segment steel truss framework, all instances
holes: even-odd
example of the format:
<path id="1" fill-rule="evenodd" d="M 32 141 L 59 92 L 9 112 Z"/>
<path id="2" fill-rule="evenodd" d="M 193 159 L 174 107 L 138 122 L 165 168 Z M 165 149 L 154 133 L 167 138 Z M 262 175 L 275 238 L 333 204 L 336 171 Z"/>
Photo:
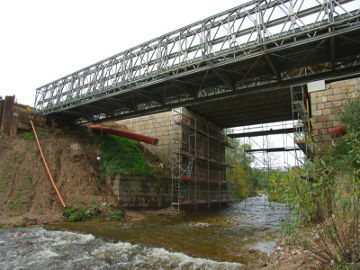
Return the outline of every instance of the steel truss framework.
<path id="1" fill-rule="evenodd" d="M 99 121 L 112 118 L 120 119 L 162 111 L 176 107 L 252 93 L 282 86 L 301 84 L 316 79 L 360 73 L 360 54 L 358 48 L 360 33 L 360 9 L 358 0 L 263 0 L 249 2 L 164 35 L 127 50 L 41 87 L 36 90 L 35 107 L 42 113 L 85 121 Z"/>

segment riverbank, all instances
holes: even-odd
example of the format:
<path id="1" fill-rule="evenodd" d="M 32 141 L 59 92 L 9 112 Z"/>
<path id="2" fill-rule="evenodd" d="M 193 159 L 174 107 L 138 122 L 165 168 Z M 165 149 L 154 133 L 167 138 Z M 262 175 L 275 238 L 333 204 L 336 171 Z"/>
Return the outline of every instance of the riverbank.
<path id="1" fill-rule="evenodd" d="M 37 225 L 61 222 L 67 220 L 63 213 L 79 209 L 79 214 L 75 219 L 82 220 L 88 218 L 102 220 L 125 219 L 141 219 L 142 215 L 146 216 L 148 212 L 138 213 L 127 211 L 123 206 L 125 199 L 136 201 L 142 199 L 132 195 L 140 193 L 136 188 L 141 187 L 141 181 L 136 185 L 128 185 L 122 188 L 131 190 L 126 198 L 116 195 L 113 181 L 107 175 L 101 168 L 101 162 L 100 157 L 104 154 L 98 142 L 100 136 L 92 135 L 82 130 L 65 130 L 45 128 L 39 128 L 38 133 L 49 168 L 67 208 L 62 207 L 54 190 L 41 160 L 39 152 L 32 133 L 26 132 L 14 137 L 0 133 L 0 226 L 11 227 Z M 154 165 L 158 165 L 155 157 L 148 158 L 150 154 L 142 150 L 140 145 L 129 142 L 130 145 L 134 144 L 133 148 L 116 152 L 121 156 L 126 156 L 130 150 L 134 151 L 143 158 L 144 163 L 141 168 L 147 167 L 150 171 Z M 166 210 L 160 210 L 158 214 L 165 214 Z M 157 184 L 160 180 L 154 179 Z M 128 169 L 133 169 L 129 164 Z M 157 215 L 156 211 L 152 214 Z"/>
<path id="2" fill-rule="evenodd" d="M 123 211 L 128 218 L 122 221 L 98 222 L 99 221 L 57 223 L 39 227 L 12 228 L 0 230 L 0 255 L 0 269 L 11 269 L 17 265 L 26 269 L 46 267 L 48 269 L 56 269 L 56 262 L 60 263 L 63 269 L 87 269 L 91 263 L 99 267 L 112 267 L 118 269 L 153 269 L 154 264 L 158 269 L 247 269 L 273 270 L 318 269 L 308 254 L 289 245 L 283 239 L 279 231 L 283 220 L 287 218 L 288 213 L 284 205 L 275 203 L 269 204 L 264 196 L 250 198 L 226 208 L 197 212 L 176 212 L 165 209 L 153 211 Z M 41 259 L 35 264 L 31 264 L 32 259 L 40 254 L 49 256 L 47 263 Z M 11 258 L 19 258 L 14 263 Z M 26 255 L 30 258 L 21 258 Z"/>

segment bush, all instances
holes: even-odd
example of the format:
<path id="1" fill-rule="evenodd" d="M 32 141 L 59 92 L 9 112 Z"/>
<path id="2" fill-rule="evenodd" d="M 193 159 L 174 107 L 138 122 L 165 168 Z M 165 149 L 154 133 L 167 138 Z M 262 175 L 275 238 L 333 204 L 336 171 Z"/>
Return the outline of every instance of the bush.
<path id="1" fill-rule="evenodd" d="M 67 221 L 73 222 L 84 221 L 90 219 L 92 216 L 92 214 L 84 209 L 80 208 L 69 208 L 65 209 L 63 214 L 65 217 Z"/>
<path id="2" fill-rule="evenodd" d="M 315 258 L 327 266 L 332 265 L 332 268 L 343 269 L 355 269 L 359 268 L 360 252 L 360 137 L 360 101 L 357 100 L 345 108 L 341 119 L 347 126 L 347 135 L 333 140 L 334 150 L 320 159 L 307 164 L 305 169 L 294 168 L 290 171 L 289 175 L 279 183 L 274 184 L 274 189 L 284 202 L 288 203 L 295 217 L 286 228 L 288 233 L 294 235 L 295 244 L 311 252 Z"/>

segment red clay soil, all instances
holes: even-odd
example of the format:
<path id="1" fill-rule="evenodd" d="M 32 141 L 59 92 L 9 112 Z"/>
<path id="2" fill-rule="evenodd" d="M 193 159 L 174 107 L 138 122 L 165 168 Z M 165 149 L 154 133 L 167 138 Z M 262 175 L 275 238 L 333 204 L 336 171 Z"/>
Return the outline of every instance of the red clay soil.
<path id="1" fill-rule="evenodd" d="M 49 223 L 63 220 L 63 209 L 59 201 L 47 175 L 34 138 L 25 139 L 20 135 L 16 137 L 10 137 L 0 133 L 0 225 L 25 225 Z M 99 181 L 100 177 L 98 169 L 99 165 L 97 160 L 98 150 L 92 139 L 91 135 L 82 132 L 67 134 L 60 130 L 45 130 L 40 137 L 40 141 L 51 172 L 59 190 L 66 204 L 71 207 L 89 208 L 92 204 L 100 208 L 105 205 L 116 204 L 116 201 L 107 187 Z"/>

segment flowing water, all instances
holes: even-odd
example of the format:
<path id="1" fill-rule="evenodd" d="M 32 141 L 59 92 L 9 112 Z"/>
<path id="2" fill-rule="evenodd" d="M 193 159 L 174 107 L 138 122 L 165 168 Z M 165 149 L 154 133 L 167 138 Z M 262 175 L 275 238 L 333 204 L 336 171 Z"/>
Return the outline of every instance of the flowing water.
<path id="1" fill-rule="evenodd" d="M 241 269 L 243 265 L 253 263 L 253 259 L 249 254 L 254 252 L 258 256 L 261 252 L 269 254 L 274 249 L 275 243 L 281 223 L 288 215 L 286 207 L 282 204 L 268 202 L 266 196 L 251 197 L 224 209 L 182 214 L 175 216 L 160 216 L 148 217 L 144 221 L 132 222 L 104 222 L 64 223 L 43 227 L 32 227 L 0 230 L 0 270 L 7 269 L 183 269 Z M 13 238 L 13 233 L 19 231 L 23 234 L 19 238 Z M 25 242 L 31 242 L 28 247 L 22 248 L 18 247 Z"/>

